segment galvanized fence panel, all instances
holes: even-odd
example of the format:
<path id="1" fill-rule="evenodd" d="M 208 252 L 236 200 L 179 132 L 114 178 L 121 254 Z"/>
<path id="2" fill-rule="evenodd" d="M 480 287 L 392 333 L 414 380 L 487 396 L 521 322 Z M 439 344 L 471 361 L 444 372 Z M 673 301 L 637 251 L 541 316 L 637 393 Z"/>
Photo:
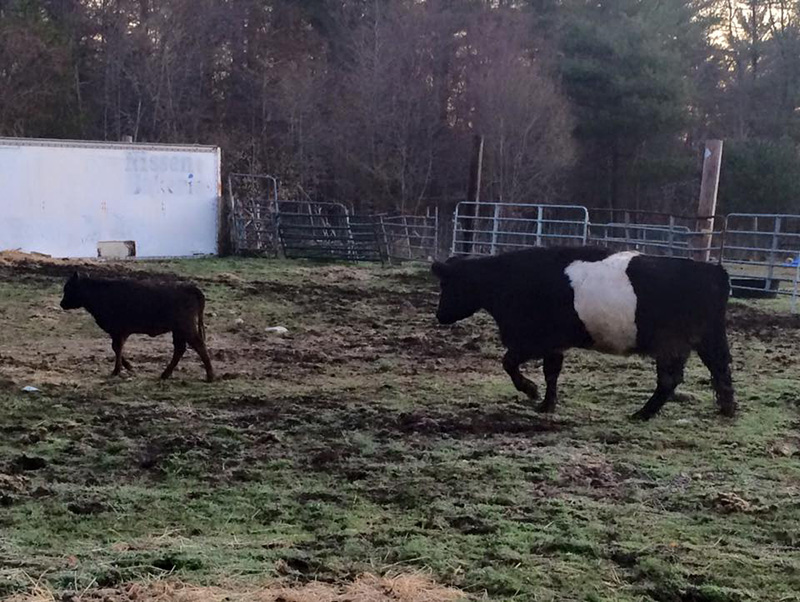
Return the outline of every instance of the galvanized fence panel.
<path id="1" fill-rule="evenodd" d="M 616 250 L 634 250 L 650 255 L 692 258 L 706 261 L 719 258 L 722 241 L 722 230 L 714 230 L 714 226 L 722 223 L 721 219 L 699 220 L 694 216 L 683 216 L 660 212 L 608 209 L 591 209 L 590 214 L 590 243 Z M 708 226 L 711 230 L 702 230 Z"/>
<path id="2" fill-rule="evenodd" d="M 532 246 L 563 245 L 583 245 L 587 243 L 589 219 L 586 207 L 571 205 L 542 205 L 480 202 L 462 202 L 457 204 L 454 217 L 452 246 L 451 250 L 453 254 L 491 255 Z"/>
<path id="3" fill-rule="evenodd" d="M 385 246 L 385 252 L 387 257 L 394 260 L 428 260 L 437 256 L 439 251 L 439 215 L 438 208 L 434 212 L 429 211 L 423 216 L 412 215 L 381 216 L 381 228 Z"/>
<path id="4" fill-rule="evenodd" d="M 753 296 L 778 295 L 791 296 L 792 311 L 797 311 L 798 294 L 800 283 L 800 216 L 783 214 L 757 214 L 733 213 L 726 217 L 722 261 L 730 269 L 733 287 L 748 292 Z"/>
<path id="5" fill-rule="evenodd" d="M 653 255 L 677 257 L 689 257 L 691 252 L 690 244 L 691 230 L 686 226 L 670 225 L 669 226 L 623 223 L 590 223 L 589 243 L 610 248 L 616 250 L 634 250 L 644 253 Z"/>

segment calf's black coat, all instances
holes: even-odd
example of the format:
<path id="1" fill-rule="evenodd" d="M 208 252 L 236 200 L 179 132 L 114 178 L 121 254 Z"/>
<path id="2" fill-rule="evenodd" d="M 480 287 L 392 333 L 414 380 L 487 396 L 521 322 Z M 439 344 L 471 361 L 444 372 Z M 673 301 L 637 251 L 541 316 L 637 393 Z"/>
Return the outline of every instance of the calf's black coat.
<path id="1" fill-rule="evenodd" d="M 193 348 L 199 355 L 205 367 L 207 380 L 212 381 L 214 377 L 210 360 L 205 344 L 205 330 L 203 316 L 205 301 L 203 294 L 196 285 L 120 279 L 105 279 L 83 276 L 76 272 L 65 284 L 61 307 L 65 309 L 85 308 L 93 317 L 98 325 L 111 336 L 113 349 L 115 353 L 115 365 L 112 375 L 119 375 L 122 366 L 131 371 L 133 367 L 123 355 L 123 347 L 130 334 L 146 334 L 153 337 L 172 331 L 174 350 L 173 357 L 160 377 L 165 379 L 169 377 L 185 352 L 187 345 Z"/>
<path id="2" fill-rule="evenodd" d="M 492 315 L 498 325 L 502 342 L 507 349 L 502 364 L 517 389 L 532 399 L 539 397 L 536 385 L 520 373 L 520 365 L 531 359 L 542 359 L 546 391 L 540 411 L 554 411 L 557 400 L 557 382 L 563 363 L 563 353 L 570 348 L 592 348 L 597 346 L 575 307 L 575 290 L 565 270 L 575 262 L 601 262 L 612 255 L 607 249 L 581 247 L 577 248 L 532 249 L 479 259 L 450 258 L 446 263 L 433 263 L 432 270 L 440 282 L 441 291 L 437 317 L 441 323 L 449 324 L 468 317 L 482 309 Z M 730 368 L 730 356 L 725 327 L 725 317 L 729 288 L 728 276 L 721 266 L 681 259 L 635 255 L 630 260 L 625 271 L 636 298 L 635 317 L 636 341 L 626 352 L 654 357 L 657 365 L 657 388 L 646 404 L 634 417 L 647 420 L 658 412 L 680 383 L 689 354 L 694 349 L 710 371 L 719 409 L 724 415 L 733 416 L 736 410 Z"/>

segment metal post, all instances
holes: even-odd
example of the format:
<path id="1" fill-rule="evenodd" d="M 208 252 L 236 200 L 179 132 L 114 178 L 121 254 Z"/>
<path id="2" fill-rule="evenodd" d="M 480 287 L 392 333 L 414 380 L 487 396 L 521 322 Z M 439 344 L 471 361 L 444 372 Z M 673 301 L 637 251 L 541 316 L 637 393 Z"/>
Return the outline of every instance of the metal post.
<path id="1" fill-rule="evenodd" d="M 584 220 L 583 231 L 582 242 L 583 246 L 587 246 L 589 231 L 589 215 L 588 211 L 584 206 Z"/>
<path id="2" fill-rule="evenodd" d="M 765 290 L 770 290 L 774 273 L 775 259 L 775 253 L 778 248 L 778 236 L 781 230 L 781 217 L 777 216 L 775 219 L 772 237 L 771 249 L 769 256 L 768 277 L 765 286 Z"/>
<path id="3" fill-rule="evenodd" d="M 630 226 L 630 212 L 625 210 L 623 219 L 625 226 L 624 230 L 625 236 L 625 245 L 628 250 L 632 246 L 632 242 L 631 238 L 629 224 Z M 637 250 L 639 249 L 633 245 Z"/>
<path id="4" fill-rule="evenodd" d="M 497 237 L 499 226 L 499 221 L 500 207 L 499 203 L 494 205 L 493 225 L 491 243 L 491 247 L 490 254 L 495 256 L 496 252 Z"/>
<path id="5" fill-rule="evenodd" d="M 451 255 L 455 255 L 457 246 L 457 237 L 459 214 L 459 209 L 460 203 L 457 203 L 454 211 L 453 226 L 453 234 L 451 244 Z"/>
<path id="6" fill-rule="evenodd" d="M 792 297 L 791 310 L 792 313 L 797 313 L 798 282 L 800 279 L 800 257 L 796 252 L 795 257 L 797 264 L 795 272 Z"/>
<path id="7" fill-rule="evenodd" d="M 674 216 L 670 215 L 669 221 L 668 244 L 668 252 L 670 257 L 674 257 L 673 243 L 674 245 L 674 233 L 673 229 L 675 224 L 675 220 Z"/>
<path id="8" fill-rule="evenodd" d="M 542 243 L 543 219 L 543 208 L 540 204 L 537 208 L 537 219 L 536 236 L 535 243 L 536 247 L 541 247 Z"/>

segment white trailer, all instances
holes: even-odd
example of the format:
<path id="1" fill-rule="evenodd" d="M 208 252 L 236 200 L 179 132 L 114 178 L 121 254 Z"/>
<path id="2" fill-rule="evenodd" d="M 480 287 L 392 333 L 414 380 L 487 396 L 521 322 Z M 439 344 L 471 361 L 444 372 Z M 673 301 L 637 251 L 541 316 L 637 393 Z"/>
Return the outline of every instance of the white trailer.
<path id="1" fill-rule="evenodd" d="M 175 257 L 217 253 L 221 192 L 221 149 L 210 146 L 66 141 L 0 137 L 0 250 L 17 249 L 60 257 L 83 257 L 133 255 L 140 257 Z"/>

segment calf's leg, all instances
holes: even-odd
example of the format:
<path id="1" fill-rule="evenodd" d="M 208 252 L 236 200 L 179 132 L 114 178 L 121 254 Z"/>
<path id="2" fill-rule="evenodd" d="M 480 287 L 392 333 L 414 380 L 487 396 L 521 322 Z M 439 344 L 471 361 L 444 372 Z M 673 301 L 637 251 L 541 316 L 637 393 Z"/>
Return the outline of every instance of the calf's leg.
<path id="1" fill-rule="evenodd" d="M 200 335 L 198 335 L 188 340 L 190 345 L 198 354 L 206 370 L 206 381 L 211 383 L 214 379 L 214 374 L 209 355 L 204 341 Z"/>
<path id="2" fill-rule="evenodd" d="M 122 356 L 122 350 L 127 337 L 122 335 L 112 335 L 112 348 L 115 354 L 115 365 L 111 376 L 118 376 L 125 361 Z"/>
<path id="3" fill-rule="evenodd" d="M 696 349 L 699 356 L 711 374 L 717 404 L 720 412 L 725 416 L 732 417 L 736 414 L 737 406 L 735 398 L 730 366 L 731 357 L 724 325 L 716 327 L 706 335 Z"/>
<path id="4" fill-rule="evenodd" d="M 537 385 L 520 373 L 519 366 L 530 358 L 509 349 L 504 356 L 503 361 L 503 367 L 511 379 L 516 389 L 526 395 L 529 399 L 534 400 L 538 399 L 538 390 Z"/>
<path id="5" fill-rule="evenodd" d="M 658 413 L 665 403 L 672 395 L 679 384 L 683 381 L 684 369 L 689 353 L 682 351 L 656 357 L 657 377 L 657 388 L 645 405 L 630 417 L 635 420 L 648 420 Z"/>
<path id="6" fill-rule="evenodd" d="M 557 383 L 563 364 L 564 357 L 562 353 L 552 353 L 544 356 L 543 363 L 543 369 L 546 385 L 546 390 L 544 400 L 536 409 L 541 412 L 554 412 L 557 402 Z"/>
<path id="7" fill-rule="evenodd" d="M 186 351 L 187 345 L 185 339 L 180 335 L 173 333 L 173 339 L 174 351 L 172 359 L 165 369 L 161 376 L 162 379 L 166 379 L 170 377 L 174 369 Z"/>

